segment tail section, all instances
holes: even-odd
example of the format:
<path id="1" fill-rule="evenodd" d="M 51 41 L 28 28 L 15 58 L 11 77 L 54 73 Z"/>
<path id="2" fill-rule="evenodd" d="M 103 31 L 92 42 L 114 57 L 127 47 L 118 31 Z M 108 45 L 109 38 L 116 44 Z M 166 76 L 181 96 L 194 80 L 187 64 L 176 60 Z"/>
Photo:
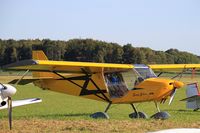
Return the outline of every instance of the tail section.
<path id="1" fill-rule="evenodd" d="M 188 101 L 186 103 L 186 107 L 190 109 L 198 110 L 200 107 L 200 97 L 198 89 L 198 84 L 196 83 L 191 83 L 193 84 L 188 84 L 187 87 L 186 92 L 187 98 L 184 100 Z"/>
<path id="2" fill-rule="evenodd" d="M 199 94 L 198 88 L 198 84 L 196 83 L 191 83 L 193 84 L 188 84 L 187 86 L 186 93 L 187 97 L 191 97 Z"/>
<path id="3" fill-rule="evenodd" d="M 35 78 L 52 78 L 57 77 L 54 73 L 48 72 L 32 72 L 32 76 Z M 39 50 L 40 51 L 33 51 L 32 54 L 32 59 L 35 60 L 48 60 L 47 56 L 45 55 L 43 51 Z"/>
<path id="4" fill-rule="evenodd" d="M 41 51 L 33 51 L 32 54 L 32 59 L 37 60 L 48 60 L 47 56 L 45 55 L 43 51 L 39 50 Z"/>

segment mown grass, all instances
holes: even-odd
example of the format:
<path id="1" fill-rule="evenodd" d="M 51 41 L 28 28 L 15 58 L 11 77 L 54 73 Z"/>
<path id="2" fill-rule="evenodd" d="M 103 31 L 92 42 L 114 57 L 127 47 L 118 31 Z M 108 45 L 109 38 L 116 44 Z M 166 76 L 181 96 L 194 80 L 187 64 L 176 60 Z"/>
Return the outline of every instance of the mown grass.
<path id="1" fill-rule="evenodd" d="M 35 97 L 42 98 L 43 102 L 36 104 L 24 106 L 14 108 L 13 113 L 14 125 L 13 132 L 20 132 L 21 126 L 25 126 L 28 124 L 34 124 L 29 127 L 25 128 L 24 132 L 28 131 L 31 128 L 36 128 L 32 131 L 35 132 L 78 132 L 82 131 L 87 132 L 100 132 L 101 130 L 107 132 L 126 132 L 133 131 L 142 132 L 151 131 L 168 128 L 179 127 L 200 127 L 200 116 L 200 111 L 194 112 L 191 110 L 185 108 L 185 102 L 181 102 L 178 100 L 185 98 L 185 88 L 179 89 L 176 94 L 175 98 L 173 102 L 169 107 L 167 100 L 165 104 L 160 104 L 160 108 L 162 111 L 166 111 L 171 115 L 170 119 L 164 121 L 148 119 L 146 120 L 131 120 L 128 116 L 133 110 L 130 105 L 125 104 L 117 105 L 112 105 L 108 112 L 111 120 L 94 120 L 88 116 L 94 112 L 103 111 L 107 105 L 107 103 L 77 97 L 59 93 L 53 92 L 47 90 L 43 90 L 31 84 L 28 85 L 22 86 L 18 85 L 17 88 L 18 90 L 16 94 L 12 99 L 20 99 L 31 98 Z M 149 116 L 157 112 L 153 102 L 147 102 L 145 103 L 136 104 L 139 111 L 143 111 Z M 2 110 L 0 113 L 0 119 L 2 120 L 0 124 L 2 131 L 8 131 L 7 116 L 7 110 Z M 199 80 L 199 78 L 192 79 L 188 77 L 181 79 L 186 82 L 195 82 Z M 0 77 L 1 82 L 7 82 L 10 77 Z M 108 129 L 105 128 L 106 125 Z M 94 128 L 96 125 L 96 129 Z"/>
<path id="2" fill-rule="evenodd" d="M 98 111 L 103 111 L 107 105 L 107 103 L 86 99 L 59 93 L 53 92 L 46 90 L 42 90 L 39 88 L 32 85 L 28 85 L 24 86 L 17 86 L 18 90 L 17 94 L 12 99 L 21 99 L 35 97 L 43 98 L 43 102 L 41 103 L 30 105 L 14 108 L 13 115 L 14 119 L 29 118 L 33 118 L 33 117 L 37 118 L 52 119 L 92 119 L 88 116 L 91 114 Z M 200 112 L 194 112 L 185 108 L 185 102 L 180 102 L 179 100 L 185 97 L 185 90 L 180 88 L 177 93 L 173 102 L 169 107 L 167 100 L 165 104 L 160 104 L 160 108 L 161 110 L 169 112 L 172 117 L 169 119 L 176 121 L 182 120 L 190 122 L 199 121 L 200 117 L 196 117 L 200 114 Z M 117 105 L 112 105 L 108 112 L 110 119 L 114 119 L 125 120 L 129 119 L 127 115 L 133 111 L 130 105 L 124 104 L 119 104 L 121 105 L 115 104 Z M 155 106 L 153 102 L 148 102 L 144 103 L 136 104 L 139 111 L 143 111 L 150 116 L 156 112 Z M 3 111 L 1 117 L 7 117 L 7 111 Z"/>

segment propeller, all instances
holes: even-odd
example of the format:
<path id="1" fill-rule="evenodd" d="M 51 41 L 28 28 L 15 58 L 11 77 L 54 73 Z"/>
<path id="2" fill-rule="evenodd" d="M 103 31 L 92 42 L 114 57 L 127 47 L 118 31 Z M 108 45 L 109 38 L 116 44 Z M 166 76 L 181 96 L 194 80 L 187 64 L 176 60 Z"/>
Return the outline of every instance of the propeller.
<path id="1" fill-rule="evenodd" d="M 11 131 L 12 128 L 12 100 L 10 96 L 9 96 L 7 101 L 8 103 L 8 113 L 9 127 Z"/>
<path id="2" fill-rule="evenodd" d="M 169 106 L 171 104 L 173 100 L 176 93 L 177 89 L 183 87 L 184 85 L 184 83 L 179 81 L 175 81 L 171 84 L 173 84 L 173 90 L 172 90 L 170 95 Z"/>
<path id="3" fill-rule="evenodd" d="M 175 86 L 170 95 L 169 106 L 171 104 L 173 100 L 176 93 L 176 89 L 177 90 Z"/>

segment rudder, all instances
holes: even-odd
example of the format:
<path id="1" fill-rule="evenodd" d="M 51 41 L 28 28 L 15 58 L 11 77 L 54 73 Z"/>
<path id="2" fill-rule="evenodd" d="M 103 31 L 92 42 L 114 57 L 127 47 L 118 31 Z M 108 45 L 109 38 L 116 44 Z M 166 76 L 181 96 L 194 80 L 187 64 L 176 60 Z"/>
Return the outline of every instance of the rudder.
<path id="1" fill-rule="evenodd" d="M 186 107 L 190 109 L 194 109 L 194 110 L 199 108 L 199 104 L 200 106 L 199 101 L 198 99 L 197 101 L 198 94 L 199 96 L 198 84 L 196 83 L 190 83 L 192 84 L 188 84 L 186 90 L 187 99 L 188 98 L 192 98 L 190 100 L 188 99 L 186 103 Z M 191 100 L 192 99 L 194 100 Z"/>
<path id="2" fill-rule="evenodd" d="M 42 50 L 37 50 L 39 51 L 32 51 L 32 59 L 37 60 L 48 60 L 47 56 L 46 56 Z"/>
<path id="3" fill-rule="evenodd" d="M 186 93 L 187 97 L 191 97 L 192 96 L 200 94 L 199 93 L 198 88 L 198 84 L 196 83 L 192 83 L 187 85 Z"/>
<path id="4" fill-rule="evenodd" d="M 39 51 L 32 51 L 32 59 L 35 60 L 48 60 L 47 56 L 45 54 L 42 50 L 37 50 Z M 46 78 L 50 78 L 57 77 L 54 73 L 48 72 L 32 72 L 32 75 L 35 79 L 36 77 L 39 78 L 39 77 Z"/>

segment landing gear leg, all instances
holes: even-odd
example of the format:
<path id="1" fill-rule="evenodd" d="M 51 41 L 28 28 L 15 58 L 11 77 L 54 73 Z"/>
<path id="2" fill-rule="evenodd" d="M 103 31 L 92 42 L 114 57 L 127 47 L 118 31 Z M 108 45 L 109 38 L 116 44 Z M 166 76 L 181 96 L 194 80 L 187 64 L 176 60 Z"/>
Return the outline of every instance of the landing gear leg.
<path id="1" fill-rule="evenodd" d="M 170 116 L 167 112 L 161 111 L 160 110 L 158 105 L 156 101 L 154 102 L 158 112 L 155 114 L 151 116 L 151 118 L 164 120 L 169 118 Z"/>
<path id="2" fill-rule="evenodd" d="M 129 114 L 129 116 L 131 119 L 140 118 L 144 118 L 145 119 L 149 117 L 143 112 L 138 112 L 136 108 L 132 103 L 131 105 L 134 111 L 133 113 Z"/>
<path id="3" fill-rule="evenodd" d="M 111 105 L 111 103 L 109 103 L 104 112 L 107 113 L 107 112 Z"/>
<path id="4" fill-rule="evenodd" d="M 97 112 L 93 114 L 90 115 L 90 117 L 97 119 L 101 118 L 102 119 L 109 119 L 109 117 L 107 113 L 107 112 L 110 107 L 112 103 L 109 103 L 104 112 Z"/>
<path id="5" fill-rule="evenodd" d="M 158 102 L 154 102 L 158 112 L 160 112 L 160 109 L 157 103 Z"/>

